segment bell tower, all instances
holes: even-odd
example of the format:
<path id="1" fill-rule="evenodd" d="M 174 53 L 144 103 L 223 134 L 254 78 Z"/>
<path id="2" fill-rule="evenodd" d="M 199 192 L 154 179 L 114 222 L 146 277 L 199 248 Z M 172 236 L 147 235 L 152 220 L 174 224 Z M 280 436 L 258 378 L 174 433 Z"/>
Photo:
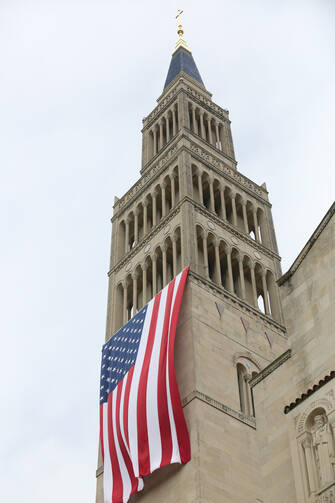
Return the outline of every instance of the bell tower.
<path id="1" fill-rule="evenodd" d="M 190 271 L 182 305 L 176 337 L 175 357 L 178 382 L 191 440 L 192 459 L 187 465 L 167 467 L 152 474 L 145 483 L 145 489 L 130 501 L 151 502 L 263 502 L 259 455 L 260 451 L 252 393 L 248 381 L 267 366 L 288 348 L 277 281 L 282 274 L 266 184 L 260 186 L 237 170 L 228 110 L 217 105 L 206 88 L 186 42 L 179 14 L 178 39 L 170 64 L 163 91 L 154 109 L 143 121 L 143 130 L 141 177 L 121 198 L 115 198 L 113 218 L 106 334 L 106 341 L 183 268 L 190 264 Z M 101 458 L 97 472 L 97 503 L 103 503 L 103 483 Z"/>

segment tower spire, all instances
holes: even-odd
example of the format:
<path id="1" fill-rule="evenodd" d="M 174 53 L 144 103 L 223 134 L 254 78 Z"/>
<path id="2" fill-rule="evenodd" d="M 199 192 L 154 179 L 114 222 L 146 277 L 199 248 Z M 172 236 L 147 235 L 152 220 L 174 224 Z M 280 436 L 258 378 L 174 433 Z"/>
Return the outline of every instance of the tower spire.
<path id="1" fill-rule="evenodd" d="M 182 72 L 190 77 L 194 80 L 198 82 L 201 86 L 205 87 L 202 80 L 193 58 L 192 53 L 183 37 L 184 32 L 181 20 L 181 15 L 183 11 L 179 9 L 177 13 L 176 19 L 178 20 L 178 39 L 174 50 L 172 54 L 172 57 L 164 87 L 164 89 L 175 79 L 178 74 Z"/>
<path id="2" fill-rule="evenodd" d="M 178 38 L 173 54 L 181 47 L 182 47 L 190 52 L 192 52 L 191 51 L 187 45 L 187 44 L 183 37 L 184 31 L 182 25 L 181 19 L 181 15 L 183 12 L 182 10 L 178 9 L 176 19 L 178 19 L 178 31 L 177 29 Z"/>

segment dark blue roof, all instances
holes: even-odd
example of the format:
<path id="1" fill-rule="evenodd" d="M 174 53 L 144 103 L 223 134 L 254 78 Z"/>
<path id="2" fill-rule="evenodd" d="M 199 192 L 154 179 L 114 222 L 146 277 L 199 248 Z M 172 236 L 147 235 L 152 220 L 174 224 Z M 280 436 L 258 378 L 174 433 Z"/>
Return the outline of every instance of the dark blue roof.
<path id="1" fill-rule="evenodd" d="M 184 72 L 204 86 L 203 82 L 192 55 L 189 51 L 182 47 L 180 47 L 173 55 L 171 61 L 168 72 L 164 87 L 164 90 L 170 83 L 180 72 Z"/>

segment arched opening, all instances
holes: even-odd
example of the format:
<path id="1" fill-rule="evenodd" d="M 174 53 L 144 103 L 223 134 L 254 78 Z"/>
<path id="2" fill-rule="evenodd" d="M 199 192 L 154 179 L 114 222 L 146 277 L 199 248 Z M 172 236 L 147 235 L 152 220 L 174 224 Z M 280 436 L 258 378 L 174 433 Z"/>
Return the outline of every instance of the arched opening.
<path id="1" fill-rule="evenodd" d="M 213 234 L 209 233 L 207 237 L 207 245 L 208 265 L 208 270 L 209 278 L 213 281 L 215 281 L 215 255 L 214 242 L 215 238 Z"/>

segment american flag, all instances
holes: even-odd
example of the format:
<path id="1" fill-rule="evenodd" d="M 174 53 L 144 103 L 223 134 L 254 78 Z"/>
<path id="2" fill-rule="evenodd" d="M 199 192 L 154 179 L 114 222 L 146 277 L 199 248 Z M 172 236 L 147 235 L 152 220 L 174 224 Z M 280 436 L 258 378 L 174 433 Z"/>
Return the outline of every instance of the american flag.
<path id="1" fill-rule="evenodd" d="M 104 469 L 104 503 L 126 503 L 131 495 L 143 488 L 143 477 L 151 473 L 158 468 L 173 463 L 187 463 L 190 459 L 190 441 L 180 399 L 174 368 L 174 342 L 180 306 L 189 268 L 187 268 L 175 278 L 129 321 L 103 346 L 102 353 L 100 392 L 100 438 Z"/>

